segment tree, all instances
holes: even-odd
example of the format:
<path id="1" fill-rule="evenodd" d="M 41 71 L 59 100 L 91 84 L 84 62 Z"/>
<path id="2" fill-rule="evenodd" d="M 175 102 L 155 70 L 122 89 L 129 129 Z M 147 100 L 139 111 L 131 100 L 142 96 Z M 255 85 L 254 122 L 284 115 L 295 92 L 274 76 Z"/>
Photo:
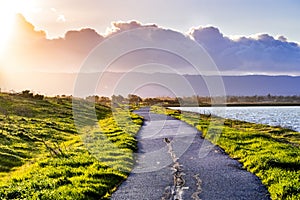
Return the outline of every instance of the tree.
<path id="1" fill-rule="evenodd" d="M 94 96 L 89 96 L 85 98 L 87 101 L 92 102 L 98 102 L 99 98 L 99 96 L 92 95 Z"/>
<path id="2" fill-rule="evenodd" d="M 130 104 L 137 105 L 141 103 L 142 102 L 142 98 L 137 95 L 131 94 L 128 95 L 129 102 Z"/>
<path id="3" fill-rule="evenodd" d="M 30 92 L 30 90 L 26 90 L 22 91 L 22 92 L 21 96 L 28 98 L 33 98 L 33 93 Z"/>
<path id="4" fill-rule="evenodd" d="M 36 94 L 35 96 L 34 94 L 34 99 L 43 100 L 44 99 L 44 95 Z"/>
<path id="5" fill-rule="evenodd" d="M 111 99 L 110 101 L 109 97 L 101 96 L 98 101 L 99 103 L 103 105 L 107 105 L 111 103 Z"/>

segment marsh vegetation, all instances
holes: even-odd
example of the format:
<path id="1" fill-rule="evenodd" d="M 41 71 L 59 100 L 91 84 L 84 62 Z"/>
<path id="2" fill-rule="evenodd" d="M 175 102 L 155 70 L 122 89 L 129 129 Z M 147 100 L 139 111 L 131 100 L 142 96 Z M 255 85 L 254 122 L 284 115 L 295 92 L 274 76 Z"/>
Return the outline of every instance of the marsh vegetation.
<path id="1" fill-rule="evenodd" d="M 125 180 L 133 165 L 133 153 L 136 149 L 136 142 L 135 135 L 142 123 L 141 118 L 120 108 L 114 110 L 120 118 L 116 121 L 109 107 L 96 104 L 95 111 L 99 125 L 106 128 L 88 127 L 85 135 L 78 132 L 73 120 L 72 102 L 71 98 L 33 98 L 32 96 L 0 94 L 0 164 L 0 199 L 107 199 L 120 183 Z M 91 104 L 88 102 L 82 101 L 82 105 Z M 87 120 L 89 120 L 89 113 L 85 113 Z M 128 118 L 134 123 L 128 123 Z M 87 142 L 87 138 L 92 139 Z"/>

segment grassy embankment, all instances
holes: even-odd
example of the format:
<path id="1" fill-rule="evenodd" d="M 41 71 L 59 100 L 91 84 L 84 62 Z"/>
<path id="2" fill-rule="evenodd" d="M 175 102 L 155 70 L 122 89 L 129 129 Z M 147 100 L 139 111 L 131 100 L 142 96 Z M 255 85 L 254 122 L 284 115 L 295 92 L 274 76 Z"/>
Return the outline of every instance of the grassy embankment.
<path id="1" fill-rule="evenodd" d="M 236 120 L 222 119 L 217 117 L 205 115 L 200 115 L 195 113 L 183 112 L 167 109 L 157 109 L 154 111 L 170 115 L 184 121 L 202 131 L 204 137 L 224 149 L 227 154 L 243 163 L 244 168 L 257 175 L 268 189 L 272 199 L 287 199 L 300 200 L 300 133 L 284 128 L 245 122 Z M 215 138 L 215 133 L 218 133 L 220 131 L 220 137 Z"/>
<path id="2" fill-rule="evenodd" d="M 74 125 L 71 100 L 51 98 L 43 100 L 0 94 L 0 199 L 106 199 L 118 185 L 125 180 L 133 165 L 133 153 L 136 149 L 136 141 L 134 136 L 142 123 L 142 119 L 131 113 L 129 117 L 136 123 L 128 123 L 128 113 L 118 111 L 118 125 L 112 114 L 110 108 L 96 105 L 96 113 L 101 129 L 90 126 L 86 134 L 79 134 Z M 86 121 L 90 121 L 90 113 L 82 113 Z M 81 106 L 86 106 L 88 102 L 81 102 Z"/>

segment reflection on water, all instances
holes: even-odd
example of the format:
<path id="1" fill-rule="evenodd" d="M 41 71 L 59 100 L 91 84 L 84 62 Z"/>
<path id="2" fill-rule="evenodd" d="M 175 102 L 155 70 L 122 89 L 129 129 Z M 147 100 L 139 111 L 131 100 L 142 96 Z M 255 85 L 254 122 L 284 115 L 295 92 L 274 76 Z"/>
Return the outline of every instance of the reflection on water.
<path id="1" fill-rule="evenodd" d="M 280 126 L 292 129 L 300 132 L 300 106 L 271 106 L 265 107 L 258 106 L 254 107 L 180 107 L 172 108 L 177 109 L 205 114 L 211 113 L 211 114 L 226 118 L 239 120 L 257 123 L 266 124 L 274 126 Z"/>

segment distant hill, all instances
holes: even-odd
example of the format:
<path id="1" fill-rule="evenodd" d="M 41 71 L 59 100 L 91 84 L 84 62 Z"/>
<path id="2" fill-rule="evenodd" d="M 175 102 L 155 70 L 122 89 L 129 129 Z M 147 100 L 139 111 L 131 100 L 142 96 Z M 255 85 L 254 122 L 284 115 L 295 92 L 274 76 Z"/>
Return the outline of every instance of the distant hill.
<path id="1" fill-rule="evenodd" d="M 270 94 L 275 95 L 289 96 L 294 95 L 300 95 L 300 76 L 295 77 L 287 76 L 277 76 L 255 75 L 250 75 L 248 76 L 222 76 L 224 85 L 227 95 L 240 96 L 264 95 Z M 192 85 L 196 85 L 196 81 L 200 79 L 194 76 L 186 76 L 189 81 L 190 81 Z M 208 93 L 197 91 L 201 95 L 205 95 Z"/>
<path id="2" fill-rule="evenodd" d="M 194 95 L 207 96 L 209 93 L 203 77 L 195 75 L 184 75 L 161 73 L 148 74 L 135 72 L 126 74 L 122 73 L 108 72 L 101 74 L 101 82 L 95 82 L 98 86 L 96 93 L 101 96 L 110 96 L 113 94 L 119 94 L 127 96 L 127 93 L 133 93 L 137 92 L 142 97 L 169 96 L 176 94 L 178 96 L 189 96 Z M 247 76 L 223 76 L 224 87 L 227 95 L 245 96 L 260 95 L 268 95 L 266 94 L 287 96 L 296 95 L 300 95 L 300 76 L 295 77 L 289 76 L 277 76 L 255 75 L 251 75 Z M 27 89 L 47 95 L 54 95 L 61 94 L 72 95 L 76 81 L 77 74 L 73 73 L 36 73 L 25 72 L 21 73 L 16 73 L 6 74 L 6 76 L 0 80 L 0 88 L 7 91 L 11 90 L 20 91 Z M 86 82 L 92 79 L 97 80 L 101 73 L 93 73 L 89 74 L 85 74 Z M 195 92 L 191 92 L 185 87 L 183 87 L 189 83 L 192 85 Z M 92 95 L 92 92 L 87 92 L 86 95 Z M 145 83 L 150 83 L 146 85 L 142 85 Z M 164 85 L 163 87 L 159 85 Z"/>

